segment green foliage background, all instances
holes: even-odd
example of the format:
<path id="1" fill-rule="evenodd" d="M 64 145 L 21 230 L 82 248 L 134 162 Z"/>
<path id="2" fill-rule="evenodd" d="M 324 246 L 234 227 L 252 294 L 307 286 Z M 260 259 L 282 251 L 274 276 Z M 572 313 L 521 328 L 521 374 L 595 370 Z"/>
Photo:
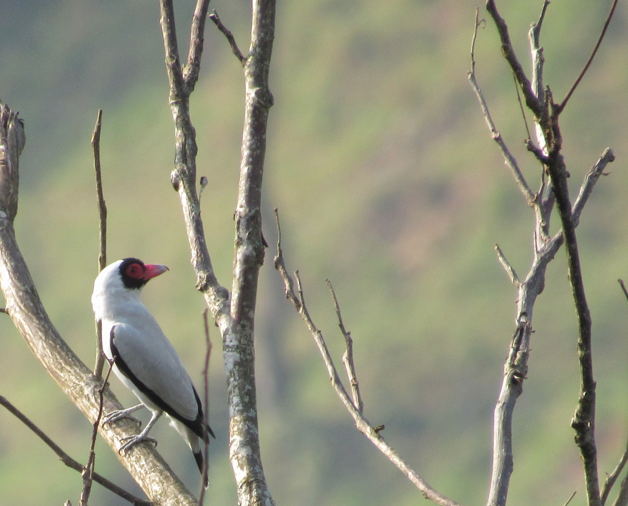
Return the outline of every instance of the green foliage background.
<path id="1" fill-rule="evenodd" d="M 309 1 L 279 2 L 271 84 L 276 103 L 271 111 L 265 186 L 265 234 L 271 245 L 262 274 L 256 339 L 259 414 L 265 472 L 278 505 L 413 505 L 423 499 L 404 477 L 358 434 L 330 386 L 312 339 L 286 300 L 272 262 L 275 234 L 271 209 L 279 207 L 288 267 L 300 270 L 310 308 L 340 364 L 342 342 L 324 280 L 332 279 L 355 342 L 356 360 L 369 421 L 386 425 L 385 436 L 434 488 L 465 504 L 482 504 L 489 484 L 492 413 L 513 328 L 515 291 L 495 257 L 493 245 L 498 242 L 521 276 L 530 264 L 533 219 L 490 138 L 466 78 L 476 2 L 469 0 Z M 94 362 L 93 318 L 89 301 L 96 271 L 97 221 L 90 139 L 98 107 L 104 109 L 102 156 L 109 221 L 109 260 L 132 256 L 169 265 L 172 272 L 150 284 L 143 296 L 200 384 L 203 300 L 195 291 L 178 199 L 170 184 L 173 141 L 157 3 L 144 0 L 59 0 L 47 2 L 7 0 L 0 5 L 0 97 L 26 120 L 27 143 L 22 159 L 18 239 L 47 309 L 61 334 L 88 365 Z M 598 57 L 562 117 L 565 151 L 574 197 L 585 173 L 608 145 L 618 158 L 598 184 L 578 228 L 586 286 L 594 323 L 600 473 L 611 472 L 624 447 L 628 425 L 628 310 L 616 278 L 626 276 L 628 159 L 628 75 L 626 7 L 621 3 Z M 585 504 L 581 465 L 569 424 L 578 396 L 575 320 L 562 250 L 549 268 L 546 289 L 537 302 L 529 376 L 515 413 L 515 466 L 509 504 L 563 504 L 576 489 L 573 505 Z M 192 114 L 199 141 L 199 173 L 210 180 L 201 204 L 210 250 L 221 283 L 229 286 L 243 106 L 242 72 L 223 37 L 208 23 L 202 75 L 193 97 Z M 76 459 L 86 460 L 91 427 L 46 375 L 6 317 L 0 320 L 0 393 L 10 399 Z M 52 452 L 6 412 L 0 412 L 0 504 L 59 504 L 79 500 L 80 476 L 58 463 Z M 554 0 L 549 8 L 543 33 L 547 82 L 558 99 L 568 91 L 594 44 L 611 2 Z M 540 179 L 539 168 L 521 142 L 526 136 L 510 72 L 502 59 L 494 27 L 488 22 L 476 41 L 477 74 L 497 124 L 534 188 Z M 218 331 L 213 332 L 210 419 L 218 438 L 211 450 L 209 504 L 235 504 L 234 482 L 227 457 L 228 417 Z M 499 1 L 521 60 L 528 66 L 526 31 L 540 13 L 542 2 Z M 194 490 L 199 481 L 191 453 L 164 421 L 155 430 L 161 451 Z M 248 44 L 249 4 L 243 0 L 212 2 L 245 51 Z M 115 481 L 137 490 L 109 448 L 99 442 L 96 469 Z M 177 1 L 180 49 L 185 54 L 193 1 Z M 116 505 L 123 503 L 96 486 L 91 504 Z M 124 404 L 134 400 L 116 380 L 112 385 Z"/>

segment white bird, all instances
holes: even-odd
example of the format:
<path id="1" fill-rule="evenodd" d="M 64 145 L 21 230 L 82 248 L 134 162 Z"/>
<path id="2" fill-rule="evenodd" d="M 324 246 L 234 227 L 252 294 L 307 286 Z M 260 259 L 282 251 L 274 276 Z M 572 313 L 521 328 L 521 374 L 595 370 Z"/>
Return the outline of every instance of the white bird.
<path id="1" fill-rule="evenodd" d="M 156 441 L 147 435 L 164 411 L 170 419 L 171 424 L 180 434 L 192 450 L 200 471 L 204 470 L 202 443 L 208 441 L 208 435 L 215 437 L 210 427 L 204 423 L 202 404 L 195 388 L 177 353 L 154 318 L 140 300 L 141 290 L 149 280 L 169 270 L 165 265 L 146 264 L 135 258 L 127 258 L 113 263 L 103 269 L 95 280 L 92 303 L 96 319 L 102 321 L 102 348 L 116 375 L 140 400 L 141 404 L 127 409 L 112 412 L 104 417 L 104 423 L 108 424 L 125 417 L 144 406 L 151 411 L 151 418 L 139 435 L 126 437 L 119 451 L 125 451 L 143 441 Z"/>

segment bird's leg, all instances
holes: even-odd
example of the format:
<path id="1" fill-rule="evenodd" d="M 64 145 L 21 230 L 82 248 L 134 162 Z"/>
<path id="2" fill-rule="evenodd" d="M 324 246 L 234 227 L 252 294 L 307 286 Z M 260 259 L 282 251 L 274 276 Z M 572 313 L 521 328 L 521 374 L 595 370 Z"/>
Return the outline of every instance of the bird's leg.
<path id="1" fill-rule="evenodd" d="M 147 435 L 154 424 L 156 423 L 163 413 L 162 411 L 152 411 L 152 415 L 151 418 L 141 433 L 137 435 L 126 437 L 121 440 L 123 443 L 119 449 L 119 452 L 127 451 L 129 449 L 133 446 L 141 442 L 145 441 L 149 441 L 157 445 L 157 440 Z"/>
<path id="2" fill-rule="evenodd" d="M 140 421 L 130 415 L 144 406 L 143 404 L 138 404 L 138 405 L 125 409 L 113 411 L 103 417 L 102 425 L 110 424 L 118 420 L 124 418 L 128 418 L 137 421 L 138 425 L 142 425 Z"/>

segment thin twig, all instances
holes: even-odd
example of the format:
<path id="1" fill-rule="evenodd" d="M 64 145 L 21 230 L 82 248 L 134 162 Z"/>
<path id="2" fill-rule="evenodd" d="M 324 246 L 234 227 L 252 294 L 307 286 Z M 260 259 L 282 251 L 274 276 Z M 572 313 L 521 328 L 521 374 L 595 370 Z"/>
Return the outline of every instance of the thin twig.
<path id="1" fill-rule="evenodd" d="M 106 251 L 107 247 L 106 241 L 107 237 L 107 209 L 103 193 L 100 153 L 100 140 L 102 124 L 102 109 L 98 109 L 97 118 L 91 141 L 93 150 L 95 174 L 96 176 L 96 185 L 99 214 L 99 242 L 98 273 L 107 265 Z M 101 379 L 104 365 L 104 356 L 102 352 L 102 321 L 96 321 L 96 358 L 94 370 L 94 375 Z"/>
<path id="2" fill-rule="evenodd" d="M 628 506 L 628 475 L 626 475 L 622 481 L 620 486 L 620 490 L 618 496 L 612 506 Z"/>
<path id="3" fill-rule="evenodd" d="M 499 245 L 496 243 L 494 247 L 500 262 L 506 271 L 512 283 L 519 287 L 521 283 L 515 270 L 508 261 L 505 256 Z"/>
<path id="4" fill-rule="evenodd" d="M 515 86 L 517 97 L 525 127 L 527 135 L 528 142 L 531 142 L 531 134 L 529 129 L 527 120 L 522 100 L 521 101 L 521 96 L 517 81 L 516 76 L 513 75 L 513 79 Z"/>
<path id="5" fill-rule="evenodd" d="M 618 281 L 627 299 L 628 299 L 628 290 L 627 290 L 623 280 L 622 279 L 618 279 Z"/>
<path id="6" fill-rule="evenodd" d="M 277 253 L 274 259 L 274 266 L 279 272 L 284 282 L 285 290 L 285 295 L 295 307 L 300 312 L 300 302 L 295 293 L 292 277 L 288 273 L 283 255 L 283 251 L 281 245 L 282 236 L 281 233 L 281 229 L 277 207 L 274 211 L 277 229 Z"/>
<path id="7" fill-rule="evenodd" d="M 107 209 L 104 197 L 102 178 L 100 154 L 100 141 L 102 125 L 102 119 L 103 109 L 98 109 L 97 118 L 91 141 L 94 155 L 94 167 L 95 171 L 99 214 L 99 252 L 98 263 L 99 271 L 103 269 L 107 264 L 106 254 L 107 226 Z"/>
<path id="8" fill-rule="evenodd" d="M 99 394 L 99 405 L 98 414 L 93 424 L 93 427 L 88 460 L 82 472 L 83 486 L 82 492 L 79 503 L 80 506 L 87 506 L 91 489 L 95 465 L 95 446 L 103 410 L 104 398 L 104 391 L 107 386 L 113 367 L 113 362 L 110 362 L 107 374 L 98 392 Z"/>
<path id="9" fill-rule="evenodd" d="M 240 50 L 234 37 L 232 33 L 222 22 L 216 10 L 212 10 L 214 11 L 208 16 L 227 39 L 229 43 L 233 53 L 238 59 L 243 66 L 246 62 L 246 58 Z"/>
<path id="10" fill-rule="evenodd" d="M 194 88 L 199 76 L 201 59 L 203 49 L 205 21 L 207 17 L 207 13 L 210 0 L 197 0 L 197 2 L 192 21 L 190 35 L 190 40 L 187 64 L 183 67 L 183 80 L 190 93 Z"/>
<path id="11" fill-rule="evenodd" d="M 608 163 L 612 163 L 615 159 L 614 153 L 610 148 L 606 148 L 601 156 L 596 163 L 587 174 L 581 187 L 578 195 L 572 207 L 572 218 L 575 226 L 579 225 L 579 219 L 584 206 L 590 195 L 599 177 L 603 175 L 608 175 L 604 171 Z"/>
<path id="12" fill-rule="evenodd" d="M 506 164 L 510 169 L 513 176 L 521 192 L 524 196 L 528 205 L 533 205 L 534 199 L 534 195 L 520 169 L 516 160 L 509 150 L 499 131 L 497 129 L 492 119 L 489 109 L 482 92 L 477 82 L 475 74 L 475 59 L 474 55 L 475 49 L 475 45 L 478 29 L 484 22 L 478 19 L 479 14 L 476 8 L 475 21 L 475 25 L 472 39 L 471 50 L 471 70 L 468 74 L 468 78 L 479 102 L 481 108 L 486 122 L 493 139 L 498 145 L 503 155 Z"/>
<path id="13" fill-rule="evenodd" d="M 581 72 L 564 99 L 561 104 L 557 106 L 556 111 L 558 115 L 563 111 L 567 103 L 573 94 L 588 70 L 604 38 L 618 2 L 618 0 L 614 0 L 611 8 L 597 42 L 593 50 Z"/>
<path id="14" fill-rule="evenodd" d="M 441 494 L 424 481 L 397 453 L 383 438 L 381 434 L 381 426 L 373 427 L 355 407 L 341 381 L 328 349 L 322 333 L 314 323 L 305 304 L 303 289 L 300 278 L 297 271 L 295 275 L 300 305 L 299 312 L 307 325 L 319 349 L 331 380 L 332 386 L 343 403 L 353 418 L 357 428 L 362 433 L 394 464 L 398 467 L 421 492 L 426 498 L 442 506 L 460 506 L 456 502 Z"/>
<path id="15" fill-rule="evenodd" d="M 206 308 L 203 313 L 204 330 L 206 346 L 205 362 L 203 371 L 204 391 L 204 403 L 203 422 L 206 428 L 209 426 L 209 366 L 212 348 L 212 343 L 211 343 L 208 318 L 208 308 Z M 209 451 L 209 437 L 204 443 L 204 465 L 201 488 L 199 496 L 199 506 L 203 506 L 203 503 L 206 491 L 206 484 L 208 483 Z"/>
<path id="16" fill-rule="evenodd" d="M 23 423 L 45 443 L 50 447 L 53 451 L 66 466 L 79 472 L 83 472 L 84 466 L 77 461 L 73 459 L 65 452 L 27 417 L 3 396 L 0 396 L 0 405 L 3 406 Z M 154 503 L 139 498 L 121 488 L 97 473 L 93 473 L 93 480 L 101 485 L 134 505 L 141 506 L 149 506 Z"/>
<path id="17" fill-rule="evenodd" d="M 570 497 L 567 501 L 564 506 L 568 506 L 576 495 L 577 493 L 577 491 L 574 491 Z"/>
<path id="18" fill-rule="evenodd" d="M 612 488 L 614 485 L 628 462 L 628 442 L 625 449 L 621 457 L 619 462 L 614 470 L 608 475 L 606 480 L 602 489 L 601 498 L 601 502 L 602 506 L 606 503 L 607 500 Z M 628 292 L 627 292 L 622 280 L 619 280 L 625 295 L 626 295 L 628 299 Z"/>
<path id="19" fill-rule="evenodd" d="M 526 146 L 527 150 L 534 154 L 537 159 L 540 163 L 544 165 L 549 164 L 550 160 L 546 153 L 544 149 L 537 146 L 534 143 L 530 138 L 526 142 Z"/>
<path id="20" fill-rule="evenodd" d="M 602 506 L 606 503 L 611 490 L 619 476 L 628 462 L 628 444 L 618 464 L 611 474 L 607 478 L 603 487 L 601 497 L 601 502 Z M 616 500 L 613 506 L 625 506 L 628 502 L 628 475 L 626 475 L 620 486 L 620 491 Z M 618 279 L 618 281 L 627 300 L 628 300 L 628 291 L 622 279 Z"/>
<path id="21" fill-rule="evenodd" d="M 360 413 L 363 413 L 364 406 L 359 387 L 359 383 L 357 377 L 353 355 L 353 340 L 350 333 L 345 328 L 340 308 L 335 291 L 330 280 L 328 278 L 326 282 L 331 293 L 341 332 L 345 340 L 345 351 L 342 358 L 350 385 L 354 404 Z"/>

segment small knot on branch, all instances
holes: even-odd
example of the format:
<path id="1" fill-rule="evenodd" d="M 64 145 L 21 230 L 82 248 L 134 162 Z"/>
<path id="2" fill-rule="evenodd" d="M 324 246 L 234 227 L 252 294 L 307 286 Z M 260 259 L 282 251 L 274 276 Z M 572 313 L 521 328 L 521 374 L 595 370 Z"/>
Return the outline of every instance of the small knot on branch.
<path id="1" fill-rule="evenodd" d="M 179 192 L 180 180 L 180 176 L 177 170 L 176 169 L 171 172 L 171 183 L 175 191 Z"/>
<path id="2" fill-rule="evenodd" d="M 525 379 L 527 379 L 526 375 L 519 371 L 514 371 L 511 377 L 511 381 L 513 385 L 518 385 L 522 384 Z"/>

